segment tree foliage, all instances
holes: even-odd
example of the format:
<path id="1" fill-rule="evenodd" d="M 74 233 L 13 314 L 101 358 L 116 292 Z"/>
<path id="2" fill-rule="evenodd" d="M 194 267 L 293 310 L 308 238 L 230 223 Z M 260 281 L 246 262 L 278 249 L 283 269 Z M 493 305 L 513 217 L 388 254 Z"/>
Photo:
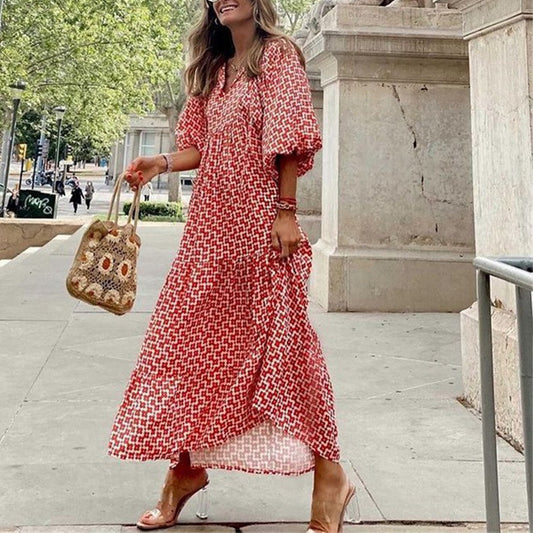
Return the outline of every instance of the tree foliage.
<path id="1" fill-rule="evenodd" d="M 277 9 L 284 31 L 290 35 L 294 34 L 300 27 L 303 21 L 304 16 L 311 7 L 315 0 L 276 0 Z"/>
<path id="2" fill-rule="evenodd" d="M 201 8 L 201 0 L 5 0 L 0 38 L 0 125 L 10 104 L 9 85 L 20 78 L 28 84 L 22 100 L 21 114 L 31 111 L 27 118 L 34 121 L 34 130 L 40 126 L 40 117 L 43 112 L 49 113 L 49 134 L 55 131 L 55 121 L 52 109 L 60 104 L 67 107 L 64 126 L 69 133 L 71 144 L 105 152 L 114 140 L 121 137 L 131 113 L 143 114 L 157 108 L 168 116 L 170 130 L 184 101 L 180 74 L 184 64 L 183 49 L 184 36 Z M 277 7 L 286 30 L 291 33 L 297 29 L 302 17 L 312 0 L 277 0 Z"/>
<path id="3" fill-rule="evenodd" d="M 29 83 L 22 100 L 22 111 L 30 109 L 39 113 L 64 104 L 67 108 L 65 122 L 71 125 L 78 138 L 90 138 L 95 145 L 107 146 L 114 139 L 121 135 L 130 113 L 143 113 L 152 109 L 154 87 L 176 82 L 182 60 L 181 28 L 174 22 L 179 3 L 172 0 L 40 0 L 36 2 L 25 0 L 6 0 L 0 36 L 0 104 L 5 110 L 10 100 L 8 86 L 19 78 Z"/>

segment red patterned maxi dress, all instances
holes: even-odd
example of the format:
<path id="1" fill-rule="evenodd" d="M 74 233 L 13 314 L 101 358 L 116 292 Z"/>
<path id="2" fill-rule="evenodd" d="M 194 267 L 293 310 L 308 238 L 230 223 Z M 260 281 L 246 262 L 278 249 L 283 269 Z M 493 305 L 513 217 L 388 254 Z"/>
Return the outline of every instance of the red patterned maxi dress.
<path id="1" fill-rule="evenodd" d="M 271 246 L 271 228 L 277 213 L 278 177 L 275 161 L 276 155 L 297 152 L 299 177 L 312 167 L 314 154 L 321 146 L 320 133 L 312 106 L 308 80 L 294 49 L 277 41 L 267 43 L 262 60 L 262 72 L 256 79 L 241 75 L 225 93 L 225 67 L 220 68 L 217 84 L 208 98 L 190 97 L 177 125 L 177 149 L 195 146 L 202 155 L 194 186 L 182 242 L 156 304 L 140 353 L 113 426 L 108 453 L 119 458 L 136 460 L 175 459 L 181 451 L 189 451 L 193 466 L 244 470 L 248 472 L 295 475 L 314 468 L 313 450 L 332 462 L 339 460 L 332 388 L 319 341 L 307 315 L 307 283 L 311 266 L 311 247 L 305 234 L 299 249 L 285 260 Z"/>

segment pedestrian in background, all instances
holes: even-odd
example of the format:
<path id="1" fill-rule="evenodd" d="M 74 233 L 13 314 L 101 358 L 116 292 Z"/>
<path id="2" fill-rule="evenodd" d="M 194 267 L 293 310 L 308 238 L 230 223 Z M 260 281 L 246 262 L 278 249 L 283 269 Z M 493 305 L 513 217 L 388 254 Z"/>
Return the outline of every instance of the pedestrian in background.
<path id="1" fill-rule="evenodd" d="M 16 183 L 13 188 L 10 196 L 7 203 L 7 213 L 10 218 L 16 217 L 18 211 L 19 205 L 19 187 Z"/>
<path id="2" fill-rule="evenodd" d="M 82 199 L 84 198 L 83 192 L 80 187 L 79 184 L 74 184 L 74 185 L 71 192 L 71 196 L 69 202 L 73 204 L 74 213 L 76 214 L 77 212 L 78 206 L 82 203 Z"/>
<path id="3" fill-rule="evenodd" d="M 91 202 L 92 201 L 95 190 L 92 182 L 88 181 L 85 188 L 85 201 L 87 208 L 87 210 L 89 210 Z"/>
<path id="4" fill-rule="evenodd" d="M 297 179 L 312 168 L 314 156 L 322 144 L 301 48 L 278 29 L 274 0 L 202 1 L 200 17 L 189 38 L 190 62 L 184 74 L 188 97 L 177 125 L 177 152 L 136 158 L 126 169 L 126 181 L 136 190 L 159 174 L 199 169 L 180 247 L 158 300 L 114 424 L 108 454 L 127 460 L 171 460 L 158 506 L 143 514 L 136 527 L 148 530 L 174 526 L 187 499 L 208 485 L 208 467 L 262 474 L 297 475 L 314 470 L 312 510 L 308 533 L 337 533 L 355 489 L 341 466 L 332 386 L 320 343 L 307 315 L 307 289 L 313 250 L 296 217 Z M 238 494 L 233 505 L 242 505 Z"/>
<path id="5" fill-rule="evenodd" d="M 144 184 L 141 190 L 141 194 L 143 195 L 144 199 L 145 203 L 146 202 L 150 201 L 150 197 L 153 190 L 152 185 L 150 181 L 149 181 L 145 184 Z"/>

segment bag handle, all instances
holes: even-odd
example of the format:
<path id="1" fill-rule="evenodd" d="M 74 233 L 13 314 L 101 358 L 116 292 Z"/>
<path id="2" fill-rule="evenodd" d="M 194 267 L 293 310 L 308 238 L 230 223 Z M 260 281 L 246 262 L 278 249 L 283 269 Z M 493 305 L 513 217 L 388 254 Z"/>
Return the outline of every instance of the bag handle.
<path id="1" fill-rule="evenodd" d="M 115 184 L 107 216 L 107 220 L 110 221 L 114 210 L 114 224 L 118 226 L 119 207 L 121 190 L 124 179 L 125 173 L 121 173 L 117 179 Z M 134 231 L 136 234 L 139 216 L 141 188 L 140 185 L 135 192 L 131 207 L 128 216 L 127 224 L 130 224 L 133 219 Z"/>

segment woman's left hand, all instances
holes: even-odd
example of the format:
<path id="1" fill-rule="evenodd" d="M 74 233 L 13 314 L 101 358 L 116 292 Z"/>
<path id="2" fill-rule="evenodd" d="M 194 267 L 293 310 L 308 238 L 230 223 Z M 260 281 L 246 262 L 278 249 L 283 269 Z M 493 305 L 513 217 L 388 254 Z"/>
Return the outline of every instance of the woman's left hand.
<path id="1" fill-rule="evenodd" d="M 298 249 L 300 241 L 302 237 L 300 230 L 296 222 L 296 218 L 293 211 L 285 210 L 279 210 L 276 218 L 273 224 L 271 233 L 272 247 L 276 250 L 281 252 L 281 257 L 283 258 L 287 257 L 293 253 Z"/>

